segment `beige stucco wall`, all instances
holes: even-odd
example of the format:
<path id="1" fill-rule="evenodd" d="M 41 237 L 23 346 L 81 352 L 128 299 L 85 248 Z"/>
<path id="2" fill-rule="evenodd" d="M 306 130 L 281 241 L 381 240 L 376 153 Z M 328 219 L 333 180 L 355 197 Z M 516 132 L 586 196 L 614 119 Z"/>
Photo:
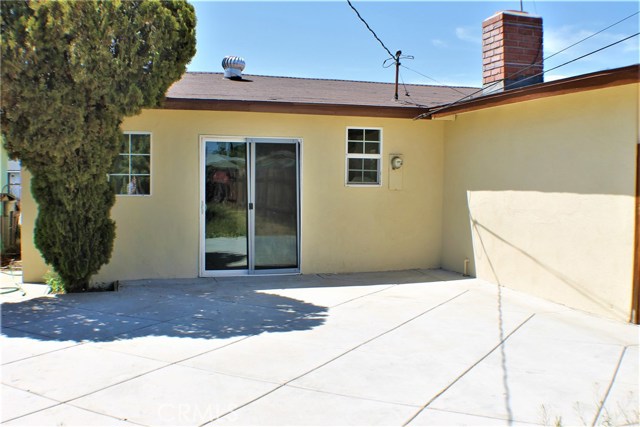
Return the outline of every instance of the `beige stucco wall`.
<path id="1" fill-rule="evenodd" d="M 470 259 L 470 273 L 498 284 L 521 290 L 577 308 L 622 320 L 629 320 L 632 291 L 635 183 L 635 154 L 638 141 L 638 84 L 541 99 L 461 114 L 445 125 L 445 164 L 442 261 L 443 267 L 462 272 L 465 257 Z"/>
<path id="2" fill-rule="evenodd" d="M 120 279 L 197 277 L 199 269 L 199 135 L 302 138 L 301 268 L 303 273 L 371 271 L 398 269 L 439 267 L 442 236 L 443 123 L 394 119 L 226 112 L 147 110 L 140 115 L 126 120 L 122 127 L 124 131 L 152 131 L 152 195 L 148 197 L 119 196 L 111 213 L 117 224 L 117 236 L 111 262 L 102 269 L 95 279 L 101 281 Z M 345 139 L 347 126 L 383 128 L 383 186 L 371 188 L 345 187 Z M 25 280 L 39 280 L 46 268 L 31 242 L 35 208 L 31 197 L 25 199 L 24 240 L 23 252 Z M 402 190 L 389 189 L 389 157 L 391 153 L 403 153 Z"/>

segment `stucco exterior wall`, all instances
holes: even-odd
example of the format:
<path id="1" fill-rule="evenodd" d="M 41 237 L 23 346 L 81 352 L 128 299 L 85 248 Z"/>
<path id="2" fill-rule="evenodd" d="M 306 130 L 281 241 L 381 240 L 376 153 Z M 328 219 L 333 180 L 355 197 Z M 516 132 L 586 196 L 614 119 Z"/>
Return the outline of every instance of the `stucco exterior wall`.
<path id="1" fill-rule="evenodd" d="M 301 269 L 303 273 L 372 271 L 440 267 L 443 172 L 443 123 L 394 119 L 203 111 L 146 110 L 141 115 L 124 120 L 123 131 L 152 131 L 152 195 L 148 197 L 119 196 L 111 213 L 117 224 L 117 234 L 112 259 L 94 279 L 100 281 L 151 278 L 197 277 L 198 273 L 199 245 L 199 153 L 200 135 L 302 138 Z M 345 139 L 347 126 L 383 128 L 382 186 L 370 188 L 345 187 Z M 40 280 L 46 268 L 32 242 L 32 231 L 36 209 L 30 195 L 25 198 L 24 239 L 23 252 L 25 281 Z M 404 155 L 404 165 L 394 178 L 394 185 L 401 181 L 401 190 L 390 190 L 389 156 L 392 152 Z M 29 180 L 25 176 L 25 189 Z"/>
<path id="2" fill-rule="evenodd" d="M 547 98 L 460 114 L 445 126 L 445 144 L 442 266 L 461 273 L 465 258 L 470 259 L 470 274 L 501 285 L 521 290 L 573 307 L 624 321 L 629 321 L 632 291 L 635 193 L 635 154 L 638 141 L 638 85 L 634 84 Z"/>

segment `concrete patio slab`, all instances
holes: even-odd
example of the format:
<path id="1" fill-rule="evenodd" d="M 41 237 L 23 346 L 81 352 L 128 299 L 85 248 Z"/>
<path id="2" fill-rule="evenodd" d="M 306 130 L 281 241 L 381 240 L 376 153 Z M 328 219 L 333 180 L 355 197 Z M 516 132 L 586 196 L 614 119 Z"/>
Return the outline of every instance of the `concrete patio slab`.
<path id="1" fill-rule="evenodd" d="M 640 405 L 638 405 L 638 385 L 640 358 L 638 346 L 626 347 L 615 377 L 607 394 L 595 425 L 637 425 L 640 418 Z"/>
<path id="2" fill-rule="evenodd" d="M 603 319 L 475 279 L 440 270 L 411 270 L 379 273 L 220 278 L 123 282 L 120 291 L 44 297 L 39 293 L 0 298 L 2 315 L 2 389 L 2 423 L 8 425 L 196 425 L 552 425 L 639 425 L 638 326 Z"/>
<path id="3" fill-rule="evenodd" d="M 417 408 L 409 406 L 393 404 L 386 402 L 363 399 L 284 386 L 255 402 L 214 421 L 206 426 L 262 425 L 269 426 L 295 426 L 328 425 L 381 426 L 396 425 L 399 420 L 407 419 Z"/>
<path id="4" fill-rule="evenodd" d="M 431 396 L 437 393 L 465 371 L 467 366 L 453 362 L 442 364 L 434 357 L 426 357 L 421 354 L 378 354 L 355 350 L 291 383 L 294 386 L 329 393 L 419 407 Z"/>
<path id="5" fill-rule="evenodd" d="M 114 386 L 106 388 L 74 401 L 74 405 L 99 413 L 106 414 L 142 425 L 200 425 L 230 412 L 264 395 L 278 387 L 276 384 L 219 374 L 183 366 L 172 365 L 165 368 Z"/>
<path id="6" fill-rule="evenodd" d="M 1 316 L 1 323 L 3 327 L 11 327 L 22 326 L 34 323 L 51 318 L 59 317 L 65 314 L 72 312 L 72 308 L 61 303 L 61 301 L 51 296 L 36 297 L 36 299 L 27 299 L 24 296 L 22 301 L 3 301 Z"/>
<path id="7" fill-rule="evenodd" d="M 250 335 L 238 335 L 230 337 L 219 337 L 215 330 L 221 325 L 214 320 L 184 318 L 180 320 L 158 323 L 151 326 L 118 335 L 111 341 L 99 342 L 88 344 L 104 349 L 152 359 L 169 363 L 175 363 L 225 346 L 249 336 Z"/>
<path id="8" fill-rule="evenodd" d="M 367 295 L 371 295 L 391 287 L 394 285 L 385 285 L 355 286 L 338 286 L 324 287 L 320 285 L 313 287 L 276 289 L 267 291 L 258 291 L 261 293 L 270 292 L 274 292 L 281 296 L 298 300 L 324 307 L 334 307 Z"/>
<path id="9" fill-rule="evenodd" d="M 57 400 L 61 402 L 74 399 L 126 380 L 131 379 L 166 365 L 165 363 L 139 357 L 101 350 L 97 348 L 79 345 L 15 362 L 2 365 L 2 382 L 15 388 L 30 391 L 44 397 Z"/>
<path id="10" fill-rule="evenodd" d="M 527 371 L 511 369 L 513 365 L 507 365 L 501 370 L 500 354 L 492 354 L 489 360 L 476 366 L 431 403 L 428 407 L 435 409 L 454 411 L 464 408 L 465 413 L 473 415 L 498 418 L 525 423 L 544 424 L 549 420 L 562 419 L 562 425 L 592 425 L 602 398 L 612 377 L 613 372 L 601 367 L 611 368 L 611 365 L 603 365 L 596 371 L 584 371 L 579 375 L 564 374 L 555 370 Z M 544 360 L 539 365 L 544 366 Z"/>
<path id="11" fill-rule="evenodd" d="M 59 404 L 59 405 L 4 423 L 7 426 L 30 426 L 49 427 L 72 426 L 89 426 L 120 427 L 132 427 L 137 425 L 112 417 L 103 415 L 89 411 L 67 404 Z"/>
<path id="12" fill-rule="evenodd" d="M 2 417 L 0 421 L 4 423 L 4 421 L 16 418 L 46 409 L 59 404 L 59 402 L 54 400 L 45 398 L 29 392 L 2 384 L 0 387 L 2 399 L 1 405 L 2 411 Z"/>
<path id="13" fill-rule="evenodd" d="M 425 409 L 414 419 L 407 425 L 412 426 L 531 426 L 540 424 L 532 424 L 517 422 L 510 420 L 499 418 L 491 418 L 478 416 L 455 412 L 432 409 Z M 555 424 L 551 421 L 543 425 L 553 425 Z"/>
<path id="14" fill-rule="evenodd" d="M 255 336 L 213 352 L 209 352 L 182 362 L 181 365 L 193 367 L 213 372 L 284 384 L 300 376 L 329 360 L 340 355 L 343 351 L 338 347 L 309 344 L 313 341 L 299 342 L 286 338 L 286 334 L 282 334 L 278 337 L 263 334 Z"/>
<path id="15" fill-rule="evenodd" d="M 13 326 L 12 329 L 54 339 L 61 338 L 77 342 L 107 339 L 115 335 L 149 326 L 154 323 L 148 320 L 126 316 L 102 313 L 81 309 L 72 309 L 68 312 L 54 316 L 49 316 L 34 322 L 25 323 Z"/>
<path id="16" fill-rule="evenodd" d="M 44 337 L 31 334 L 21 331 L 3 327 L 0 337 L 0 356 L 3 364 L 9 363 L 58 350 L 68 347 L 79 345 L 77 341 L 69 340 L 62 341 L 49 340 Z"/>

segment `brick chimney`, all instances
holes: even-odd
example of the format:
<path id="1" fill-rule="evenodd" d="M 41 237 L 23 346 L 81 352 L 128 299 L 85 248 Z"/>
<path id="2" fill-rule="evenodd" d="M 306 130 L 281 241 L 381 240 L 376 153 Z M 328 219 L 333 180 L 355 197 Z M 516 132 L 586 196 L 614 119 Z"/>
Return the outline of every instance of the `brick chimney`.
<path id="1" fill-rule="evenodd" d="M 484 93 L 500 92 L 506 90 L 542 82 L 542 75 L 531 77 L 543 71 L 542 55 L 543 37 L 542 18 L 530 15 L 526 12 L 510 11 L 503 11 L 495 14 L 483 22 L 483 83 Z"/>

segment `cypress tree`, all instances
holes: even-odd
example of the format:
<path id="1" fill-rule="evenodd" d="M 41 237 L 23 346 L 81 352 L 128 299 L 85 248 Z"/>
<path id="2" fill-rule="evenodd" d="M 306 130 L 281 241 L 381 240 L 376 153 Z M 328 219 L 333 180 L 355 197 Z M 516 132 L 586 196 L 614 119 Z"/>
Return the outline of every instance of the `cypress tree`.
<path id="1" fill-rule="evenodd" d="M 85 290 L 92 276 L 110 259 L 115 237 L 115 224 L 109 215 L 116 198 L 106 178 L 117 156 L 121 137 L 120 125 L 124 117 L 138 114 L 142 109 L 159 105 L 168 87 L 185 72 L 186 65 L 195 53 L 195 10 L 185 1 L 128 0 L 66 2 L 52 1 L 1 1 L 1 124 L 7 150 L 13 158 L 19 158 L 32 175 L 31 190 L 39 208 L 35 228 L 35 243 L 45 259 L 63 279 L 68 292 Z"/>

